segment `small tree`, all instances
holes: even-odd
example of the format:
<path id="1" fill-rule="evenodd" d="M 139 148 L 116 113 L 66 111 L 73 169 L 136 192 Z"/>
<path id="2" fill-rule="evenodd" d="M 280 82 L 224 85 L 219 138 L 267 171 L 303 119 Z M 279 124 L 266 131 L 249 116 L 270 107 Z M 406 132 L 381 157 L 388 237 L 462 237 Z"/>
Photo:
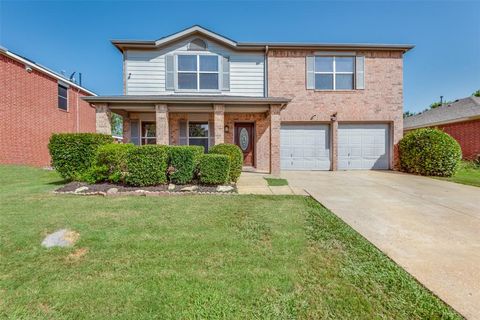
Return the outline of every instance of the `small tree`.
<path id="1" fill-rule="evenodd" d="M 472 95 L 476 97 L 480 97 L 480 89 L 478 90 L 476 90 Z"/>

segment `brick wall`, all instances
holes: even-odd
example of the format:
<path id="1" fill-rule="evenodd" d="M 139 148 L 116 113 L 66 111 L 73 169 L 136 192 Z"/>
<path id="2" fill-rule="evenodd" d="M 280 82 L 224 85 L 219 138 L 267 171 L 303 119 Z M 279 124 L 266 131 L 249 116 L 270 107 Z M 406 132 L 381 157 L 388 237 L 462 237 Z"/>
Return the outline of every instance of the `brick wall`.
<path id="1" fill-rule="evenodd" d="M 58 95 L 57 80 L 34 69 L 30 74 L 25 69 L 25 65 L 1 54 L 0 57 L 0 164 L 23 164 L 41 167 L 50 165 L 50 159 L 47 146 L 51 133 L 64 132 L 95 132 L 95 109 L 79 98 L 88 94 L 81 91 L 77 94 L 77 89 L 70 87 L 68 91 L 69 109 L 65 111 L 58 109 Z"/>
<path id="2" fill-rule="evenodd" d="M 463 157 L 464 159 L 468 159 L 470 160 L 476 158 L 476 156 L 480 155 L 480 119 L 477 120 L 453 123 L 439 126 L 439 128 L 450 135 L 458 141 L 462 149 Z"/>
<path id="3" fill-rule="evenodd" d="M 393 139 L 395 146 L 403 135 L 403 61 L 401 52 L 393 51 L 372 51 L 358 52 L 359 55 L 365 55 L 365 89 L 348 91 L 318 91 L 306 89 L 306 56 L 315 54 L 309 50 L 270 50 L 268 56 L 268 92 L 270 96 L 287 97 L 293 99 L 281 113 L 281 122 L 287 122 L 299 121 L 306 122 L 330 122 L 330 116 L 337 112 L 337 122 L 383 122 L 390 123 L 393 128 Z M 397 160 L 396 151 L 393 159 Z"/>

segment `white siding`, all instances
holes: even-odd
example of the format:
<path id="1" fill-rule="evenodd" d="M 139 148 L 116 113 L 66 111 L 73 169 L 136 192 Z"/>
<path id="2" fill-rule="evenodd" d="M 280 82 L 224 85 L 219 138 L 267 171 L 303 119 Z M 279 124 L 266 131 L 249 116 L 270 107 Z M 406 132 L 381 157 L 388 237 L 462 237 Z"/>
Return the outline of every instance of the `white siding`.
<path id="1" fill-rule="evenodd" d="M 131 95 L 152 95 L 171 94 L 175 92 L 165 90 L 165 54 L 171 54 L 180 53 L 187 50 L 187 44 L 196 37 L 192 37 L 178 42 L 160 50 L 144 51 L 146 50 L 129 50 L 125 52 L 125 60 L 126 94 Z M 221 94 L 228 95 L 251 96 L 264 96 L 264 53 L 250 53 L 236 52 L 229 49 L 207 39 L 203 39 L 207 44 L 208 47 L 207 52 L 213 53 L 230 57 L 230 90 L 221 92 Z M 201 94 L 198 91 L 193 94 Z"/>

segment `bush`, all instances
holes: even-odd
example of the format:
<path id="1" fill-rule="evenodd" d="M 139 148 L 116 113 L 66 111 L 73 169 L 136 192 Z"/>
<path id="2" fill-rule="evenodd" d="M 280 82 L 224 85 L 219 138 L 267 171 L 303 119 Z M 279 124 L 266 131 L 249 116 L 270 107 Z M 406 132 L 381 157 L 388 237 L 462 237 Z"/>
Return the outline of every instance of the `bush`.
<path id="1" fill-rule="evenodd" d="M 107 144 L 98 148 L 93 171 L 93 177 L 95 181 L 107 181 L 115 183 L 124 182 L 127 171 L 127 153 L 136 147 L 132 144 Z"/>
<path id="2" fill-rule="evenodd" d="M 168 148 L 164 146 L 150 145 L 141 146 L 135 147 L 129 150 L 126 155 L 127 173 L 125 177 L 125 182 L 130 185 L 135 186 L 149 186 L 167 183 L 166 171 L 167 171 Z"/>
<path id="3" fill-rule="evenodd" d="M 74 180 L 82 180 L 82 177 L 90 171 L 95 159 L 96 153 L 98 148 L 103 145 L 114 142 L 112 136 L 92 133 L 62 133 L 60 134 L 53 134 L 50 139 L 48 146 L 51 158 L 52 167 L 65 179 Z"/>
<path id="4" fill-rule="evenodd" d="M 169 174 L 170 181 L 176 183 L 183 184 L 191 182 L 194 176 L 195 170 L 197 166 L 199 155 L 203 153 L 204 148 L 200 146 L 169 146 L 168 149 Z"/>
<path id="5" fill-rule="evenodd" d="M 412 131 L 406 134 L 399 144 L 400 160 L 401 169 L 410 173 L 432 176 L 452 176 L 458 168 L 462 157 L 461 148 L 457 141 L 447 134 L 440 130 L 436 129 L 425 128 Z"/>
<path id="6" fill-rule="evenodd" d="M 214 154 L 220 154 L 227 155 L 230 160 L 230 164 L 229 181 L 236 182 L 240 176 L 242 170 L 243 162 L 243 154 L 241 150 L 237 145 L 231 144 L 220 144 L 214 146 L 210 148 L 209 153 Z"/>
<path id="7" fill-rule="evenodd" d="M 219 154 L 205 154 L 200 157 L 199 162 L 199 178 L 201 183 L 208 184 L 222 184 L 227 182 L 229 178 L 230 162 L 228 156 Z"/>

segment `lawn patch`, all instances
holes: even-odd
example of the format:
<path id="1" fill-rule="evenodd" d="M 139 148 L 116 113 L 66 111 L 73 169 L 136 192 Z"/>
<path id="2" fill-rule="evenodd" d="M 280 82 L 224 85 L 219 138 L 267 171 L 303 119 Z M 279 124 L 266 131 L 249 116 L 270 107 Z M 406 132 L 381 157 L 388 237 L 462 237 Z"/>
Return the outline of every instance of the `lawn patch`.
<path id="1" fill-rule="evenodd" d="M 445 180 L 462 184 L 470 185 L 480 187 L 480 165 L 476 163 L 468 161 L 463 161 L 460 165 L 458 170 L 454 176 L 447 178 L 441 178 Z"/>
<path id="2" fill-rule="evenodd" d="M 326 319 L 462 319 L 459 315 L 418 283 L 408 274 L 332 213 L 311 199 L 298 196 L 208 196 L 204 195 L 177 197 L 82 197 L 52 194 L 60 178 L 53 172 L 23 167 L 0 166 L 0 259 L 1 291 L 0 317 L 31 319 L 41 318 L 68 319 L 77 318 L 114 319 Z M 67 226 L 82 235 L 74 247 L 46 249 L 39 246 L 44 235 Z"/>
<path id="3" fill-rule="evenodd" d="M 264 178 L 267 182 L 269 186 L 286 186 L 288 185 L 288 181 L 286 179 L 278 178 Z"/>

